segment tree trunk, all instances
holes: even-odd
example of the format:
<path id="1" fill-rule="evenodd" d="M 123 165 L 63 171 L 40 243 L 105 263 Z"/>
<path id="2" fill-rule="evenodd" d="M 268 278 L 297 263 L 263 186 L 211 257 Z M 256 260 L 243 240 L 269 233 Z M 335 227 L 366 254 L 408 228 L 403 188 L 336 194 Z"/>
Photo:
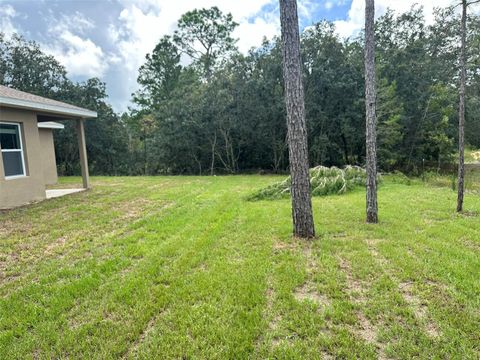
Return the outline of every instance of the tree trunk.
<path id="1" fill-rule="evenodd" d="M 144 175 L 147 175 L 147 142 L 146 136 L 147 136 L 146 132 L 146 128 L 144 128 Z"/>
<path id="2" fill-rule="evenodd" d="M 377 187 L 377 170 L 376 147 L 376 104 L 375 81 L 375 49 L 374 26 L 374 19 L 375 9 L 374 0 L 366 0 L 365 17 L 365 77 L 366 99 L 366 169 L 367 173 L 366 196 L 366 219 L 367 223 L 378 223 Z"/>
<path id="3" fill-rule="evenodd" d="M 213 143 L 212 141 L 211 156 L 210 175 L 212 176 L 214 175 L 215 161 L 215 153 L 217 138 L 217 134 L 215 130 L 214 136 Z"/>
<path id="4" fill-rule="evenodd" d="M 464 136 L 465 114 L 465 99 L 466 77 L 466 44 L 467 0 L 462 0 L 462 9 L 461 32 L 461 43 L 460 66 L 460 84 L 459 115 L 459 153 L 458 176 L 457 212 L 463 212 L 464 192 L 464 179 L 465 175 L 464 156 Z"/>
<path id="5" fill-rule="evenodd" d="M 302 77 L 299 30 L 296 0 L 280 0 L 280 12 L 283 46 L 283 65 L 286 103 L 290 170 L 292 182 L 291 188 L 292 204 L 292 213 L 294 229 L 294 235 L 303 238 L 311 238 L 315 236 L 310 188 L 308 153 L 306 124 L 305 120 L 304 93 Z"/>

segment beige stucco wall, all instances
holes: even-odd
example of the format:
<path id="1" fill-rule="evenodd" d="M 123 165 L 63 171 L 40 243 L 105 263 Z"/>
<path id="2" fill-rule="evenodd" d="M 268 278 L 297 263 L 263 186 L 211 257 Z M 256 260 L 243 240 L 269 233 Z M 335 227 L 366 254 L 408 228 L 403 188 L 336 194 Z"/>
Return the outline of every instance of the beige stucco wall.
<path id="1" fill-rule="evenodd" d="M 4 176 L 2 156 L 0 156 L 0 209 L 10 208 L 28 203 L 34 201 L 45 199 L 45 187 L 42 154 L 39 132 L 38 130 L 36 114 L 31 111 L 13 109 L 2 107 L 0 110 L 0 121 L 5 122 L 12 122 L 21 124 L 23 139 L 23 145 L 25 158 L 27 177 L 6 180 Z"/>
<path id="2" fill-rule="evenodd" d="M 48 185 L 56 184 L 58 180 L 56 164 L 55 152 L 53 136 L 53 130 L 49 129 L 39 128 L 39 136 L 41 149 L 42 165 L 43 165 L 44 183 Z"/>

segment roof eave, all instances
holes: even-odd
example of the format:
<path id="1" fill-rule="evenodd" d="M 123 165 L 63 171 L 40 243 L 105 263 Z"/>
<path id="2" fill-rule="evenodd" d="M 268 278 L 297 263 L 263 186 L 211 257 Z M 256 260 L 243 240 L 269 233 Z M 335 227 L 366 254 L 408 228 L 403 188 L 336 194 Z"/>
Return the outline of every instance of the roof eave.
<path id="1" fill-rule="evenodd" d="M 37 127 L 43 129 L 64 129 L 65 127 L 63 124 L 55 122 L 38 122 Z"/>
<path id="2" fill-rule="evenodd" d="M 92 111 L 85 109 L 72 109 L 60 106 L 45 104 L 23 100 L 16 99 L 5 97 L 0 96 L 0 106 L 6 106 L 31 110 L 39 111 L 53 114 L 66 115 L 75 117 L 86 118 L 97 118 L 97 112 Z"/>

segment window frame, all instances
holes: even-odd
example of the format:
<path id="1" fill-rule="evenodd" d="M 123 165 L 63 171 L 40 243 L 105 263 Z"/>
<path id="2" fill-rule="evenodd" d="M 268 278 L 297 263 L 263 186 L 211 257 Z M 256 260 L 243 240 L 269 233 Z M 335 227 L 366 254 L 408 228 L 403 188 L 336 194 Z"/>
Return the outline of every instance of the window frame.
<path id="1" fill-rule="evenodd" d="M 17 127 L 20 145 L 20 149 L 2 149 L 0 143 L 0 152 L 1 154 L 9 152 L 20 152 L 21 156 L 23 172 L 23 174 L 19 175 L 14 175 L 8 176 L 4 175 L 5 180 L 13 180 L 15 179 L 27 177 L 24 149 L 23 140 L 23 135 L 22 130 L 21 123 L 7 122 L 0 121 L 0 125 L 12 125 Z M 5 171 L 5 167 L 4 166 L 4 171 Z"/>

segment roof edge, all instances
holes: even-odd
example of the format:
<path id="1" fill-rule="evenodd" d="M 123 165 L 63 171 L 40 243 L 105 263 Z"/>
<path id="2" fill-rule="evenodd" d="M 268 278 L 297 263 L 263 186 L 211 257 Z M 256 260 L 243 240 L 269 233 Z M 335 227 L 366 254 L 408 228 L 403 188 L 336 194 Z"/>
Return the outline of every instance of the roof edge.
<path id="1" fill-rule="evenodd" d="M 83 118 L 97 118 L 97 112 L 92 111 L 85 109 L 73 109 L 55 105 L 46 104 L 42 104 L 37 102 L 22 100 L 1 96 L 0 97 L 0 105 L 13 106 L 11 107 L 22 108 L 32 110 L 42 111 L 54 114 L 76 116 Z"/>

